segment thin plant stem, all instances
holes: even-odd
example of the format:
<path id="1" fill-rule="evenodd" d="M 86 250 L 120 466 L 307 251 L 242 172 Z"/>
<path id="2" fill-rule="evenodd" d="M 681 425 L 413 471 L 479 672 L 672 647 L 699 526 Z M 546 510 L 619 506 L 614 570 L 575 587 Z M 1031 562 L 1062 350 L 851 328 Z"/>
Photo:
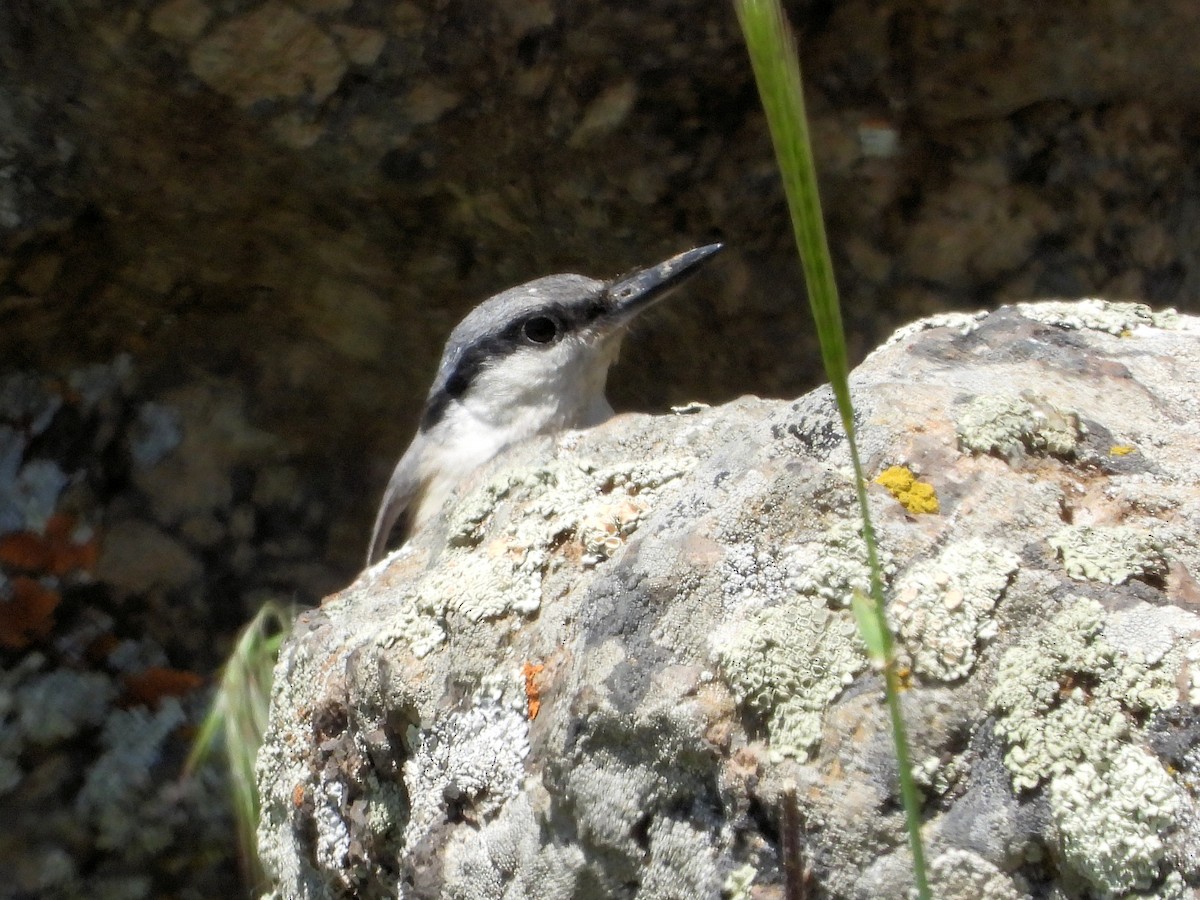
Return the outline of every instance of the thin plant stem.
<path id="1" fill-rule="evenodd" d="M 735 0 L 735 7 L 745 39 L 781 173 L 825 370 L 835 397 L 848 443 L 870 574 L 870 599 L 856 605 L 856 615 L 870 656 L 882 671 L 918 897 L 929 900 L 930 895 L 921 830 L 920 796 L 914 780 L 900 697 L 903 687 L 896 663 L 894 638 L 887 622 L 882 573 L 869 509 L 866 483 L 858 449 L 849 384 L 849 365 L 839 299 L 822 216 L 816 173 L 809 140 L 798 53 L 778 0 Z"/>
<path id="2" fill-rule="evenodd" d="M 266 883 L 258 860 L 256 834 L 260 803 L 255 770 L 257 753 L 267 726 L 274 664 L 284 637 L 289 633 L 294 616 L 278 604 L 268 601 L 242 631 L 232 653 L 225 665 L 209 711 L 195 739 L 185 767 L 185 775 L 189 775 L 208 760 L 219 745 L 229 783 L 231 804 L 239 843 L 241 863 L 246 880 L 255 890 Z"/>

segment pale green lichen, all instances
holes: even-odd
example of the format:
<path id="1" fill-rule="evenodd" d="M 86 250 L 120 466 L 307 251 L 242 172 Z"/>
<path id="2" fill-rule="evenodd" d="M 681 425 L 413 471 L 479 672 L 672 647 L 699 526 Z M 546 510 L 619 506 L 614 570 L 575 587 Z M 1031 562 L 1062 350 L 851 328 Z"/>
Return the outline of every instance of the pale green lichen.
<path id="1" fill-rule="evenodd" d="M 1013 777 L 1014 790 L 1026 790 L 1038 786 L 1043 780 L 1064 775 L 1086 761 L 1112 758 L 1130 735 L 1138 718 L 1153 710 L 1171 706 L 1178 696 L 1172 672 L 1146 665 L 1141 659 L 1120 656 L 1103 636 L 1104 616 L 1102 606 L 1090 599 L 1076 599 L 1030 641 L 1007 650 L 1000 662 L 988 705 L 997 716 L 996 731 L 1009 748 L 1003 761 Z"/>
<path id="2" fill-rule="evenodd" d="M 910 658 L 913 669 L 923 675 L 943 681 L 953 681 L 969 674 L 977 658 L 977 644 L 995 637 L 996 625 L 990 614 L 1019 566 L 1019 558 L 1009 550 L 990 546 L 979 540 L 967 540 L 948 547 L 934 559 L 916 564 L 901 576 L 896 585 L 889 611 Z"/>
<path id="3" fill-rule="evenodd" d="M 543 579 L 555 561 L 554 551 L 571 535 L 579 542 L 581 564 L 592 567 L 617 552 L 636 530 L 658 490 L 688 472 L 695 463 L 691 457 L 669 455 L 648 460 L 630 460 L 604 465 L 566 461 L 500 473 L 467 495 L 451 510 L 448 533 L 448 550 L 426 577 L 412 587 L 397 608 L 393 624 L 376 638 L 383 646 L 408 641 L 416 655 L 425 656 L 445 639 L 456 618 L 472 624 L 509 615 L 530 615 L 540 609 Z M 501 503 L 511 503 L 518 511 L 496 530 L 482 549 L 487 524 Z"/>
<path id="4" fill-rule="evenodd" d="M 1136 895 L 1136 900 L 1195 900 L 1195 894 L 1191 891 L 1182 875 L 1178 871 L 1170 870 L 1158 885 L 1151 889 L 1140 892 Z"/>
<path id="5" fill-rule="evenodd" d="M 819 540 L 792 545 L 786 548 L 783 555 L 786 571 L 785 583 L 788 588 L 805 595 L 818 598 L 833 606 L 849 609 L 854 592 L 868 593 L 870 589 L 870 572 L 867 562 L 867 553 L 860 526 L 856 522 L 839 521 L 832 524 Z M 894 573 L 895 565 L 891 555 L 884 546 L 878 548 L 880 566 L 886 579 Z"/>
<path id="6" fill-rule="evenodd" d="M 1149 326 L 1167 329 L 1177 327 L 1179 319 L 1178 313 L 1172 308 L 1158 312 L 1141 303 L 1109 301 L 1097 298 L 1088 298 L 1075 301 L 1049 301 L 1017 304 L 1017 308 L 1024 317 L 1044 324 L 1071 329 L 1087 329 L 1096 330 L 1119 336 L 1126 335 L 1139 326 Z"/>
<path id="7" fill-rule="evenodd" d="M 558 463 L 530 470 L 528 480 L 505 474 L 494 486 L 484 486 L 485 503 L 493 503 L 500 495 L 522 504 L 522 514 L 509 523 L 487 549 L 493 570 L 505 560 L 511 570 L 500 573 L 500 584 L 478 591 L 473 599 L 458 597 L 455 601 L 472 621 L 499 616 L 509 609 L 524 614 L 535 612 L 540 603 L 541 579 L 550 561 L 551 548 L 560 543 L 561 536 L 573 534 L 581 546 L 583 565 L 594 565 L 614 554 L 637 528 L 657 489 L 689 472 L 695 460 L 689 457 L 666 456 L 649 460 L 629 460 L 601 466 L 589 463 Z M 477 500 L 466 503 L 470 521 L 476 528 L 481 522 Z M 441 587 L 452 588 L 461 581 L 452 572 L 446 583 L 434 592 L 443 593 Z"/>
<path id="8" fill-rule="evenodd" d="M 747 705 L 767 724 L 772 754 L 805 758 L 819 741 L 825 708 L 867 663 L 849 607 L 854 590 L 868 590 L 870 576 L 863 539 L 857 524 L 840 521 L 833 523 L 819 540 L 789 546 L 779 555 L 746 543 L 731 545 L 721 566 L 722 588 L 730 608 L 758 606 L 753 612 L 730 623 L 713 640 L 714 653 L 739 703 Z M 886 576 L 895 570 L 890 555 L 880 547 L 880 560 Z"/>
<path id="9" fill-rule="evenodd" d="M 499 504 L 512 496 L 525 496 L 543 486 L 554 486 L 556 470 L 549 467 L 532 467 L 514 472 L 502 472 L 462 498 L 452 509 L 446 543 L 452 547 L 473 547 L 482 539 L 483 527 Z"/>
<path id="10" fill-rule="evenodd" d="M 401 643 L 406 644 L 417 658 L 423 658 L 439 646 L 447 638 L 441 603 L 423 608 L 419 604 L 420 598 L 413 593 L 401 599 L 395 604 L 388 625 L 376 633 L 375 641 L 381 648 L 389 648 Z"/>
<path id="11" fill-rule="evenodd" d="M 722 897 L 726 900 L 752 900 L 752 890 L 758 871 L 755 866 L 747 863 L 731 870 L 728 874 L 722 887 Z"/>
<path id="12" fill-rule="evenodd" d="M 614 503 L 609 498 L 595 499 L 582 510 L 576 530 L 578 539 L 583 549 L 582 563 L 586 566 L 594 566 L 615 554 L 638 527 L 643 516 L 649 507 L 646 501 L 636 496 L 628 496 Z"/>
<path id="13" fill-rule="evenodd" d="M 739 703 L 746 705 L 765 721 L 773 754 L 804 758 L 819 741 L 825 708 L 867 664 L 852 616 L 844 610 L 832 610 L 818 597 L 799 595 L 782 604 L 763 608 L 728 626 L 714 637 L 713 647 L 722 670 Z"/>
<path id="14" fill-rule="evenodd" d="M 934 857 L 929 866 L 929 880 L 935 896 L 942 900 L 1023 900 L 1028 894 L 1024 884 L 1018 883 L 990 862 L 977 854 L 967 850 L 955 848 L 944 852 Z"/>
<path id="15" fill-rule="evenodd" d="M 471 623 L 498 618 L 511 613 L 528 616 L 540 607 L 542 576 L 546 562 L 546 551 L 537 540 L 521 540 L 520 534 L 515 533 L 496 542 L 483 552 L 450 555 L 419 587 L 419 606 L 442 609 L 443 613 L 460 615 Z"/>
<path id="16" fill-rule="evenodd" d="M 1181 804 L 1174 783 L 1159 762 L 1139 747 L 1122 746 L 1113 758 L 1082 763 L 1075 769 L 1051 780 L 1049 787 L 1050 805 L 1067 864 L 1087 881 L 1099 897 L 1119 897 L 1133 890 L 1148 888 L 1158 877 L 1166 849 L 1162 835 L 1172 827 Z"/>
<path id="17" fill-rule="evenodd" d="M 586 462 L 557 461 L 548 465 L 501 473 L 462 499 L 451 513 L 450 543 L 456 546 L 473 546 L 482 538 L 482 527 L 503 500 L 521 507 L 526 538 L 540 541 L 547 546 L 563 534 L 578 532 L 581 522 L 608 517 L 624 520 L 626 536 L 635 529 L 637 520 L 656 491 L 690 471 L 696 461 L 690 456 L 666 455 L 648 460 L 629 460 L 603 465 Z M 635 497 L 638 516 L 620 513 Z"/>
<path id="18" fill-rule="evenodd" d="M 1176 654 L 1168 654 L 1160 666 L 1149 666 L 1139 657 L 1119 654 L 1104 637 L 1104 609 L 1092 599 L 1078 599 L 1027 644 L 1011 648 L 1001 660 L 989 704 L 997 715 L 996 731 L 1009 747 L 1004 759 L 1016 790 L 1030 789 L 1047 780 L 1051 808 L 1066 862 L 1090 887 L 1095 897 L 1114 898 L 1148 886 L 1160 876 L 1165 853 L 1164 838 L 1181 806 L 1174 783 L 1158 761 L 1132 742 L 1151 712 L 1172 706 L 1179 696 L 1174 677 Z"/>
<path id="19" fill-rule="evenodd" d="M 1011 460 L 1022 452 L 1068 457 L 1074 456 L 1080 437 L 1086 432 L 1075 413 L 1062 410 L 1036 397 L 979 396 L 975 398 L 959 416 L 956 423 L 957 434 L 963 448 L 977 454 L 993 454 Z"/>
<path id="20" fill-rule="evenodd" d="M 1161 577 L 1166 574 L 1167 565 L 1162 542 L 1148 530 L 1129 526 L 1066 526 L 1048 538 L 1048 543 L 1057 551 L 1069 576 L 1076 580 L 1098 581 L 1116 585 L 1135 577 Z"/>

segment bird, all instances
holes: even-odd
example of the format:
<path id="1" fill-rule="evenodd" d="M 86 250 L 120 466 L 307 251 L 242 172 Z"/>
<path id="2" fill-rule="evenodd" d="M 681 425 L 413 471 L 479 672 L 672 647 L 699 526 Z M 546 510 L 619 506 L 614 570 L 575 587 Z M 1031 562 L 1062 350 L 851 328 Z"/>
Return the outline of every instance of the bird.
<path id="1" fill-rule="evenodd" d="M 640 313 L 662 299 L 723 248 L 717 242 L 685 251 L 664 261 L 607 281 L 574 274 L 548 275 L 496 294 L 475 307 L 451 332 L 421 414 L 417 433 L 394 469 L 383 494 L 368 545 L 367 566 L 382 559 L 394 530 L 403 542 L 437 514 L 461 480 L 508 447 L 531 437 L 594 426 L 614 415 L 606 397 L 607 374 L 618 355 L 627 326 Z"/>

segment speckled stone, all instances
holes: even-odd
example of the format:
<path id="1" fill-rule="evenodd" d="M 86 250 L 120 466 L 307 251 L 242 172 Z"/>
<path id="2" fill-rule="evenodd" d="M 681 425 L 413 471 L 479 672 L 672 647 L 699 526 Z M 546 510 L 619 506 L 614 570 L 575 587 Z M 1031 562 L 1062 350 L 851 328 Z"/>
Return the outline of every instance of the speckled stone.
<path id="1" fill-rule="evenodd" d="M 503 288 L 556 270 L 608 277 L 700 242 L 722 238 L 728 249 L 687 294 L 640 321 L 611 380 L 616 408 L 659 411 L 696 398 L 716 403 L 738 395 L 796 396 L 822 378 L 770 145 L 731 8 L 725 0 L 679 3 L 525 0 L 477 7 L 420 0 L 109 0 L 103 3 L 0 2 L 0 365 L 49 379 L 124 355 L 137 369 L 139 402 L 214 383 L 239 413 L 224 431 L 190 408 L 183 425 L 207 440 L 186 442 L 155 477 L 125 469 L 125 451 L 104 436 L 120 426 L 111 400 L 75 407 L 32 452 L 73 477 L 60 499 L 75 510 L 106 506 L 114 521 L 143 515 L 197 549 L 224 546 L 224 510 L 256 489 L 262 472 L 284 461 L 298 471 L 295 506 L 278 501 L 256 519 L 259 534 L 219 553 L 205 580 L 230 606 L 196 594 L 185 616 L 175 607 L 149 612 L 139 627 L 178 631 L 172 643 L 211 667 L 246 598 L 278 575 L 285 594 L 313 598 L 354 576 L 380 490 L 408 439 L 447 332 L 476 301 Z M 788 5 L 800 38 L 818 168 L 853 357 L 861 358 L 896 326 L 920 316 L 1043 297 L 1129 298 L 1200 311 L 1196 44 L 1200 38 L 1193 0 L 1140 4 L 1094 0 L 1019 11 L 971 0 L 852 0 Z M 1109 487 L 1120 501 L 1151 512 L 1172 505 L 1157 473 L 1143 470 Z M 1133 472 L 1141 457 L 1107 454 L 1140 436 L 1091 432 L 1078 461 Z M 1061 502 L 1040 482 L 1016 499 L 1014 528 Z M 261 544 L 316 547 L 317 560 L 264 565 Z M 624 513 L 596 521 L 591 549 L 606 554 Z M 1022 440 L 1018 463 L 1035 466 L 1042 455 Z M 248 427 L 261 442 L 226 453 Z M 975 462 L 981 473 L 1009 462 L 990 455 Z M 0 528 L 25 519 L 5 502 Z M 86 433 L 91 464 L 75 459 Z M 1119 333 L 1131 317 L 1109 313 Z"/>
<path id="2" fill-rule="evenodd" d="M 290 6 L 274 0 L 269 0 L 257 9 L 223 23 L 193 48 L 188 59 L 195 75 L 215 90 L 233 99 L 239 106 L 248 107 L 260 101 L 309 97 L 315 102 L 322 102 L 335 90 L 346 69 L 346 61 L 329 35 L 311 20 Z"/>
<path id="3" fill-rule="evenodd" d="M 750 398 L 674 416 L 622 416 L 588 431 L 529 441 L 478 470 L 425 530 L 300 620 L 278 663 L 270 731 L 258 764 L 265 807 L 258 836 L 276 897 L 332 897 L 352 885 L 378 885 L 369 896 L 555 898 L 585 896 L 722 897 L 783 890 L 775 817 L 785 788 L 796 792 L 810 860 L 812 891 L 834 898 L 905 897 L 911 882 L 885 704 L 848 609 L 865 578 L 847 448 L 827 389 L 787 402 Z M 1086 302 L 1007 307 L 990 315 L 930 320 L 877 350 L 851 376 L 868 479 L 890 463 L 919 471 L 937 491 L 939 511 L 914 516 L 880 484 L 868 488 L 900 658 L 906 662 L 903 704 L 925 806 L 924 831 L 941 900 L 1121 894 L 1158 889 L 1167 897 L 1198 878 L 1195 753 L 1161 757 L 1154 748 L 1187 741 L 1200 622 L 1181 572 L 1200 572 L 1200 318 L 1159 316 L 1115 333 L 1105 325 L 1128 307 Z M 1075 412 L 1072 452 L 978 452 L 960 443 L 961 415 L 983 396 Z M 1154 532 L 1153 554 L 1130 536 Z"/>

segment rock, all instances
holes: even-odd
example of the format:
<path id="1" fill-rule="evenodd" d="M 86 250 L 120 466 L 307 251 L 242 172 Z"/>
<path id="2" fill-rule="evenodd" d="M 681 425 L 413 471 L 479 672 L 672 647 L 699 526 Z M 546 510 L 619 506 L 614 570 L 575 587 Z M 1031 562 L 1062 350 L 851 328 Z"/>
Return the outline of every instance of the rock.
<path id="1" fill-rule="evenodd" d="M 136 486 L 149 497 L 156 518 L 163 524 L 172 525 L 187 517 L 227 510 L 234 498 L 234 471 L 236 467 L 270 459 L 284 446 L 282 440 L 249 422 L 244 406 L 244 396 L 237 386 L 226 380 L 215 379 L 192 383 L 168 393 L 159 407 L 170 411 L 170 436 L 178 445 L 166 456 L 152 465 L 135 467 L 133 477 Z"/>
<path id="2" fill-rule="evenodd" d="M 277 0 L 268 0 L 255 10 L 225 22 L 193 49 L 189 59 L 192 69 L 199 78 L 215 90 L 232 98 L 239 106 L 248 107 L 259 101 L 310 96 L 317 104 L 326 99 L 336 88 L 346 70 L 346 61 L 331 38 L 309 18 Z"/>
<path id="3" fill-rule="evenodd" d="M 143 594 L 152 590 L 163 591 L 182 586 L 200 577 L 201 564 L 183 544 L 150 524 L 136 520 L 125 520 L 112 525 L 105 533 L 98 568 L 98 577 L 110 585 L 121 596 Z"/>
<path id="4" fill-rule="evenodd" d="M 623 416 L 592 430 L 526 443 L 474 474 L 430 528 L 300 621 L 277 666 L 270 730 L 258 763 L 264 807 L 258 838 L 275 897 L 539 898 L 780 896 L 779 821 L 783 792 L 795 790 L 813 896 L 903 898 L 912 884 L 881 682 L 864 655 L 848 605 L 866 579 L 847 449 L 830 392 L 823 388 L 792 402 L 746 399 L 668 417 Z M 914 515 L 881 484 L 868 487 L 902 662 L 910 672 L 903 703 L 924 803 L 924 832 L 938 898 L 1111 897 L 1147 890 L 1175 898 L 1200 880 L 1200 757 L 1189 749 L 1200 703 L 1200 615 L 1193 588 L 1200 563 L 1200 318 L 1152 314 L 1145 306 L 1095 302 L 1009 306 L 989 315 L 941 317 L 912 326 L 869 357 L 852 378 L 866 477 L 899 465 L 932 489 L 939 511 Z"/>
<path id="5" fill-rule="evenodd" d="M 182 42 L 192 41 L 201 34 L 211 18 L 213 11 L 203 0 L 166 0 L 154 8 L 148 19 L 150 29 L 161 36 Z"/>

